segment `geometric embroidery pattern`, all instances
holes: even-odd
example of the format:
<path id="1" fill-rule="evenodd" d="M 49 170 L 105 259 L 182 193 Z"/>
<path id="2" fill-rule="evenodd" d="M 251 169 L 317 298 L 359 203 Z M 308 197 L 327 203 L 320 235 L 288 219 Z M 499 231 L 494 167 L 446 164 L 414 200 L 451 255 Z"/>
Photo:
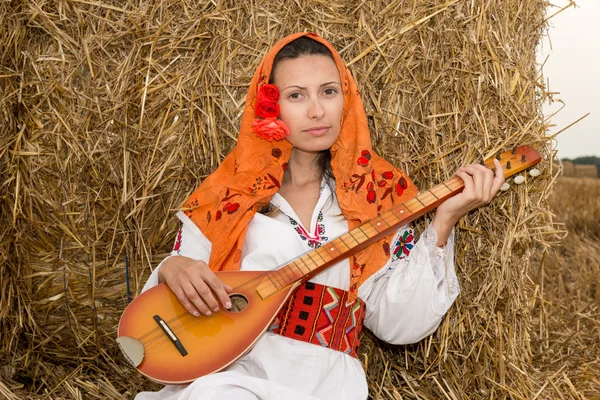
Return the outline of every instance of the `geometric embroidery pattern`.
<path id="1" fill-rule="evenodd" d="M 343 352 L 357 358 L 357 352 L 359 344 L 359 334 L 362 329 L 365 307 L 364 302 L 358 297 L 353 303 L 347 304 L 349 292 L 338 288 L 307 282 L 296 290 L 278 314 L 268 331 L 291 338 L 319 345 Z"/>
<path id="2" fill-rule="evenodd" d="M 321 246 L 325 242 L 329 240 L 327 236 L 325 236 L 326 233 L 325 226 L 322 222 L 324 217 L 322 212 L 319 212 L 317 219 L 317 223 L 315 227 L 315 231 L 311 234 L 300 224 L 293 218 L 288 216 L 289 223 L 294 227 L 294 229 L 298 234 L 302 240 L 307 241 L 308 246 L 315 249 Z"/>
<path id="3" fill-rule="evenodd" d="M 183 224 L 181 224 L 181 225 L 178 232 L 175 244 L 174 245 L 173 251 L 177 252 L 178 255 L 180 255 L 180 250 L 182 242 L 182 232 Z"/>

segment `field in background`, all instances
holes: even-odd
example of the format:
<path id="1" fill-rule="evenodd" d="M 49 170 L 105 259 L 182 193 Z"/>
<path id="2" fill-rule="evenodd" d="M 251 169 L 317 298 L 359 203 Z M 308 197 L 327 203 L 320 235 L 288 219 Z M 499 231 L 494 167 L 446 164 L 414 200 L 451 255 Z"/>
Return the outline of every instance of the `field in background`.
<path id="1" fill-rule="evenodd" d="M 563 178 L 558 180 L 553 194 L 549 200 L 558 221 L 564 224 L 566 236 L 560 245 L 539 253 L 532 264 L 531 277 L 539 287 L 533 312 L 534 323 L 540 328 L 533 331 L 532 345 L 533 359 L 537 370 L 557 371 L 547 378 L 545 387 L 538 398 L 547 398 L 550 393 L 559 398 L 568 393 L 564 398 L 591 398 L 600 399 L 600 179 L 588 178 Z M 569 397 L 576 393 L 583 397 Z"/>

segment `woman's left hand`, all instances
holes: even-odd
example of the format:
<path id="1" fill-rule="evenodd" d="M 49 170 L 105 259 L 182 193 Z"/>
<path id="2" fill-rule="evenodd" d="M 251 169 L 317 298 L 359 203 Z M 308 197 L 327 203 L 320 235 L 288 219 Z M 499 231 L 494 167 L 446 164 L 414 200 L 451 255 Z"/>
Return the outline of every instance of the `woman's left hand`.
<path id="1" fill-rule="evenodd" d="M 453 226 L 465 215 L 470 211 L 481 206 L 489 203 L 497 193 L 505 180 L 504 175 L 504 170 L 501 164 L 498 160 L 494 159 L 495 172 L 479 164 L 472 164 L 457 170 L 456 175 L 460 177 L 464 182 L 465 187 L 463 191 L 445 201 L 437 208 L 437 212 L 433 222 L 433 226 L 436 230 L 438 239 L 437 246 L 443 246 L 446 242 Z"/>

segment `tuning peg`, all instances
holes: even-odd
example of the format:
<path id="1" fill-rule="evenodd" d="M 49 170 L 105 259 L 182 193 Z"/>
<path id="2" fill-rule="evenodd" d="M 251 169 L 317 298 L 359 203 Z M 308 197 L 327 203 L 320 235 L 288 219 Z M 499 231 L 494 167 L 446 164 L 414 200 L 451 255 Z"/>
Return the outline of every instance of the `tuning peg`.
<path id="1" fill-rule="evenodd" d="M 513 155 L 517 153 L 517 147 L 515 147 L 517 146 L 513 147 L 511 152 Z"/>
<path id="2" fill-rule="evenodd" d="M 515 178 L 513 180 L 515 184 L 519 185 L 525 182 L 525 177 L 522 175 L 517 175 L 519 176 L 515 176 Z"/>
<path id="3" fill-rule="evenodd" d="M 510 189 L 510 184 L 506 182 L 504 183 L 503 184 L 500 189 L 502 191 L 506 191 Z"/>
<path id="4" fill-rule="evenodd" d="M 535 168 L 529 171 L 529 175 L 533 177 L 536 177 L 540 175 L 540 171 L 537 169 Z"/>

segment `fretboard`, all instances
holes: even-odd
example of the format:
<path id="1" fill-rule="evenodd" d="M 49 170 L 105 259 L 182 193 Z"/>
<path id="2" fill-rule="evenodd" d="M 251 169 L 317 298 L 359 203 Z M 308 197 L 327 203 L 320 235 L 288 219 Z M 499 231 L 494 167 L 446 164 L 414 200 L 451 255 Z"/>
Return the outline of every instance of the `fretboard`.
<path id="1" fill-rule="evenodd" d="M 264 298 L 298 281 L 306 280 L 332 265 L 352 255 L 386 236 L 390 235 L 400 227 L 412 221 L 438 206 L 443 201 L 461 191 L 464 187 L 463 181 L 456 176 L 449 180 L 432 188 L 393 208 L 373 219 L 365 222 L 353 229 L 325 243 L 320 247 L 304 254 L 279 269 L 269 272 L 257 288 L 260 295 Z"/>

